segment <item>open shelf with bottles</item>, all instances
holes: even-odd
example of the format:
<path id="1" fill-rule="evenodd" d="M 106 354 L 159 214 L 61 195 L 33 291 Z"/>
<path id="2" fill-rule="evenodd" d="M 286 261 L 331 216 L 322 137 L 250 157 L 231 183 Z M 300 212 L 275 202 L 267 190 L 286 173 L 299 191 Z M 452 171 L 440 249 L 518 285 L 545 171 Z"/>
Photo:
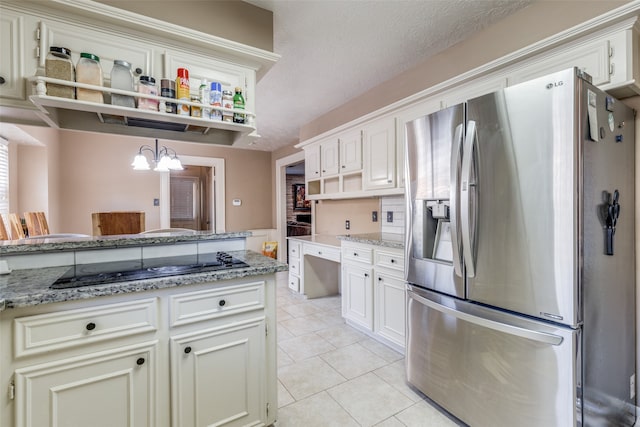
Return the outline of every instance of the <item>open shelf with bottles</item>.
<path id="1" fill-rule="evenodd" d="M 253 145 L 258 137 L 255 125 L 255 114 L 244 109 L 245 120 L 244 124 L 135 108 L 125 107 L 103 103 L 90 102 L 74 99 L 50 96 L 46 95 L 46 83 L 50 83 L 100 91 L 104 94 L 105 101 L 109 100 L 112 93 L 156 100 L 160 103 L 173 103 L 203 108 L 208 108 L 231 113 L 239 111 L 181 100 L 85 84 L 39 76 L 27 78 L 35 87 L 34 95 L 29 96 L 30 101 L 38 108 L 38 114 L 49 126 L 61 129 L 69 129 L 158 138 L 225 145 Z"/>

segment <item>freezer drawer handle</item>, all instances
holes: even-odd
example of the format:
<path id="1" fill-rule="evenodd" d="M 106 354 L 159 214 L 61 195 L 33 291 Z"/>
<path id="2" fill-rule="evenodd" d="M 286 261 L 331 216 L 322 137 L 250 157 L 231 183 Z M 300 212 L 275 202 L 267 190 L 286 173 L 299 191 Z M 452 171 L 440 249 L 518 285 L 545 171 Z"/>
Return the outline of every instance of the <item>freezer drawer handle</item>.
<path id="1" fill-rule="evenodd" d="M 429 300 L 410 291 L 409 296 L 422 304 L 429 307 L 473 324 L 520 337 L 540 342 L 557 346 L 563 342 L 563 337 L 543 332 L 530 330 L 482 318 L 452 309 L 448 307 Z"/>

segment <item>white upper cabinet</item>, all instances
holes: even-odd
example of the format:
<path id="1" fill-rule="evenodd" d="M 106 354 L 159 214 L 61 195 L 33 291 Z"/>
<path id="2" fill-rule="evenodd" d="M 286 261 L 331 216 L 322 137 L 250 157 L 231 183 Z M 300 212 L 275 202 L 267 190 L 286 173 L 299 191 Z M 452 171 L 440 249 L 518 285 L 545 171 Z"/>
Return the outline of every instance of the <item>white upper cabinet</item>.
<path id="1" fill-rule="evenodd" d="M 365 190 L 391 188 L 395 188 L 396 170 L 396 139 L 395 118 L 391 116 L 374 121 L 365 126 L 363 131 L 364 139 L 364 147 L 363 151 L 364 155 L 364 181 L 363 185 Z"/>
<path id="2" fill-rule="evenodd" d="M 339 140 L 330 140 L 324 142 L 320 144 L 321 156 L 320 155 L 321 176 L 329 176 L 336 175 L 340 172 L 339 161 Z"/>
<path id="3" fill-rule="evenodd" d="M 25 100 L 25 83 L 22 77 L 25 75 L 25 59 L 24 18 L 19 14 L 9 11 L 5 13 L 0 14 L 0 97 L 22 100 Z"/>
<path id="4" fill-rule="evenodd" d="M 358 130 L 352 130 L 354 131 L 347 132 L 339 136 L 340 156 L 340 172 L 344 173 L 362 170 L 362 132 Z"/>
<path id="5" fill-rule="evenodd" d="M 316 179 L 320 178 L 321 166 L 320 145 L 312 145 L 314 146 L 305 147 L 305 178 L 307 181 Z"/>

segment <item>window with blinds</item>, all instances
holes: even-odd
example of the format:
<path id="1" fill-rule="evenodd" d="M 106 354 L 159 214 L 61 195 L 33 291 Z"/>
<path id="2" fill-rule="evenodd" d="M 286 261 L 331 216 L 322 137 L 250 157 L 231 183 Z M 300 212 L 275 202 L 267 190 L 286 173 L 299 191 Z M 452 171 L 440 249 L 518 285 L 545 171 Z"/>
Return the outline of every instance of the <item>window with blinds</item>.
<path id="1" fill-rule="evenodd" d="M 8 142 L 2 138 L 0 138 L 0 214 L 5 215 L 9 213 L 9 157 Z"/>

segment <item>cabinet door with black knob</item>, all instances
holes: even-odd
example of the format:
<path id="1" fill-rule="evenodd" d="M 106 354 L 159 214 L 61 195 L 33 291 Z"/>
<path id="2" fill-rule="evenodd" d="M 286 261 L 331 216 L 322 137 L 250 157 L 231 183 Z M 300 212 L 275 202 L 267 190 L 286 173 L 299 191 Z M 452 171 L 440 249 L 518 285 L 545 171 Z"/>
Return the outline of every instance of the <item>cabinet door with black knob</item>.
<path id="1" fill-rule="evenodd" d="M 148 392 L 157 381 L 154 377 L 156 370 L 157 341 L 152 341 L 143 344 L 87 354 L 82 356 L 20 368 L 15 371 L 16 425 L 26 425 L 41 426 L 64 425 L 89 426 L 147 426 L 154 425 L 153 417 L 156 410 L 155 394 Z"/>
<path id="2" fill-rule="evenodd" d="M 226 425 L 230 426 L 259 425 L 264 416 L 264 408 L 261 402 L 265 401 L 266 391 L 264 378 L 265 374 L 265 318 L 263 316 L 239 322 L 234 322 L 228 326 L 212 328 L 171 337 L 171 376 L 172 426 Z"/>

